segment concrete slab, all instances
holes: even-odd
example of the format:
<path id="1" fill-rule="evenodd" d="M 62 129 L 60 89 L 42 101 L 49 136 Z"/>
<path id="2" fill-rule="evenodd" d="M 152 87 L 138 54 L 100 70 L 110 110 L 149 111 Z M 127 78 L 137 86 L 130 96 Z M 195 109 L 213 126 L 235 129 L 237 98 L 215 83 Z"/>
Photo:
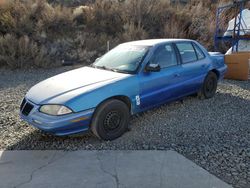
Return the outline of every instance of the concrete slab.
<path id="1" fill-rule="evenodd" d="M 72 152 L 56 151 L 2 151 L 0 154 L 0 188 L 45 188 L 83 187 L 90 188 L 108 188 L 119 187 L 134 188 L 139 187 L 150 188 L 154 187 L 181 188 L 230 188 L 230 186 L 209 173 L 184 157 L 173 151 L 76 151 Z"/>

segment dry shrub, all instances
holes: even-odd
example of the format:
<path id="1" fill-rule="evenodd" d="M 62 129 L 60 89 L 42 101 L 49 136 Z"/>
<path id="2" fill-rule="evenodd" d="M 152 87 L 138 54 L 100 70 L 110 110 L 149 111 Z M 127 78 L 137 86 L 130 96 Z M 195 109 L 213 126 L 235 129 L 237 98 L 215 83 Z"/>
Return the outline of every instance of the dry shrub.
<path id="1" fill-rule="evenodd" d="M 148 38 L 148 34 L 147 33 L 142 27 L 143 26 L 137 26 L 133 23 L 129 23 L 124 25 L 124 31 L 120 39 L 124 42 L 128 41 L 139 40 Z"/>
<path id="2" fill-rule="evenodd" d="M 79 32 L 75 37 L 71 44 L 72 44 L 71 57 L 73 57 L 79 61 L 83 63 L 87 63 L 88 64 L 92 62 L 98 57 L 102 56 L 107 50 L 107 43 L 109 40 L 110 48 L 111 49 L 120 43 L 120 41 L 118 38 L 114 38 L 103 33 L 104 34 L 97 35 L 89 33 L 81 33 Z"/>
<path id="3" fill-rule="evenodd" d="M 194 6 L 191 6 L 189 10 L 191 11 L 189 12 L 193 12 L 191 19 L 190 18 L 191 22 L 187 36 L 190 38 L 192 38 L 200 41 L 207 42 L 213 39 L 213 34 L 215 30 L 215 28 L 211 28 L 212 30 L 209 28 L 211 24 L 211 22 L 216 21 L 211 18 L 211 10 L 205 8 L 203 3 L 201 2 L 200 2 Z"/>
<path id="4" fill-rule="evenodd" d="M 39 1 L 33 5 L 32 10 L 32 14 L 31 16 L 33 20 L 37 23 L 36 26 L 36 30 L 40 32 L 44 32 L 47 33 L 53 37 L 67 34 L 69 32 L 75 29 L 74 27 L 72 10 L 68 8 L 60 6 L 53 7 L 44 1 Z"/>
<path id="5" fill-rule="evenodd" d="M 113 1 L 100 0 L 93 4 L 92 6 L 92 10 L 90 15 L 86 15 L 87 19 L 88 19 L 87 22 L 86 27 L 87 31 L 96 34 L 104 33 L 108 35 L 115 36 L 123 31 L 123 24 L 121 14 L 121 10 L 118 3 L 117 3 Z"/>
<path id="6" fill-rule="evenodd" d="M 0 59 L 1 65 L 8 66 L 14 68 L 50 66 L 54 64 L 48 62 L 49 60 L 55 62 L 63 60 L 81 62 L 85 64 L 89 64 L 97 57 L 106 52 L 108 40 L 111 48 L 122 42 L 151 38 L 191 38 L 197 40 L 202 43 L 211 50 L 213 47 L 213 37 L 215 29 L 215 16 L 217 6 L 230 2 L 229 0 L 217 0 L 209 1 L 203 0 L 199 1 L 195 0 L 191 0 L 186 4 L 173 4 L 165 0 L 127 0 L 123 1 L 109 0 L 97 0 L 93 3 L 87 4 L 74 8 L 59 4 L 66 1 L 52 0 L 48 1 L 44 0 L 11 0 L 5 5 L 0 7 Z M 230 9 L 221 15 L 223 20 L 221 23 L 222 28 L 226 28 L 228 21 L 235 15 Z M 66 4 L 72 4 L 68 0 Z"/>
<path id="7" fill-rule="evenodd" d="M 10 10 L 10 6 L 6 7 L 0 7 L 0 33 L 5 34 L 7 33 L 15 27 L 15 21 L 11 14 Z"/>
<path id="8" fill-rule="evenodd" d="M 163 31 L 165 23 L 169 16 L 168 10 L 170 5 L 168 1 L 150 0 L 144 1 L 146 0 L 139 0 L 135 1 L 131 0 L 128 0 L 126 5 L 125 6 L 125 11 L 120 11 L 124 13 L 123 14 L 122 18 L 126 24 L 133 23 L 139 28 L 143 28 L 147 33 L 148 37 L 153 38 L 158 38 L 162 36 Z"/>
<path id="9" fill-rule="evenodd" d="M 24 36 L 20 38 L 19 39 L 14 36 L 10 34 L 8 34 L 3 37 L 0 37 L 0 65 L 9 67 L 13 69 L 18 68 L 39 67 L 47 67 L 50 62 L 50 59 L 47 51 L 45 47 L 43 46 L 39 47 L 35 42 L 30 40 L 28 36 Z"/>
<path id="10" fill-rule="evenodd" d="M 0 7 L 0 34 L 14 33 L 19 35 L 20 34 L 26 33 L 27 34 L 32 32 L 26 28 L 30 28 L 30 22 L 27 20 L 29 12 L 29 7 L 24 5 L 24 4 L 19 1 L 13 1 L 8 4 L 4 6 Z"/>
<path id="11" fill-rule="evenodd" d="M 89 6 L 80 6 L 76 8 L 75 8 L 73 12 L 74 21 L 78 24 L 76 25 L 81 25 L 79 26 L 86 24 L 89 20 L 93 19 L 94 15 L 93 8 Z"/>
<path id="12" fill-rule="evenodd" d="M 181 12 L 177 14 L 175 13 L 171 13 L 170 19 L 166 23 L 164 29 L 164 37 L 167 38 L 186 38 L 187 36 L 188 30 L 191 24 L 190 17 L 190 15 L 184 12 Z"/>
<path id="13" fill-rule="evenodd" d="M 74 27 L 72 10 L 68 8 L 57 5 L 57 6 L 53 7 L 44 0 L 36 1 L 32 0 L 26 1 L 15 0 L 11 3 L 10 3 L 4 7 L 0 8 L 0 34 L 13 33 L 19 36 L 26 35 L 34 35 L 37 33 L 45 32 L 54 35 L 64 34 L 68 31 L 72 31 Z"/>

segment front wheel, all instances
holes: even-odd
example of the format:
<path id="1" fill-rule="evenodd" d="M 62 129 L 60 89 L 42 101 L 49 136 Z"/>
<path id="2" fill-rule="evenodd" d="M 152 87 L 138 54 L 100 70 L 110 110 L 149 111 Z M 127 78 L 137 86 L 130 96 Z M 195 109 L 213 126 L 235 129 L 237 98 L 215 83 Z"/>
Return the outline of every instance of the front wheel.
<path id="1" fill-rule="evenodd" d="M 201 98 L 209 99 L 210 98 L 214 97 L 215 94 L 217 89 L 218 81 L 217 75 L 213 72 L 209 72 L 204 81 L 203 85 L 199 94 Z"/>
<path id="2" fill-rule="evenodd" d="M 128 130 L 128 126 L 130 115 L 129 109 L 127 105 L 123 102 L 119 100 L 113 99 L 105 102 L 98 107 L 96 112 L 95 113 L 92 121 L 91 128 L 92 132 L 99 138 L 103 140 L 113 140 L 121 136 Z"/>

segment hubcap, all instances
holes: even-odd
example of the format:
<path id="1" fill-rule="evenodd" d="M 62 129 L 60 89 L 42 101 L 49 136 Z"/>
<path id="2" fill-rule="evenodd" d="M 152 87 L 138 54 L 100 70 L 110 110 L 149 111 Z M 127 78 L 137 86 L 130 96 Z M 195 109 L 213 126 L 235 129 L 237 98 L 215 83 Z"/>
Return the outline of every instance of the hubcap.
<path id="1" fill-rule="evenodd" d="M 104 120 L 104 127 L 106 131 L 112 131 L 118 128 L 120 124 L 121 120 L 121 117 L 119 113 L 115 111 L 111 111 L 113 112 L 109 112 L 106 116 Z"/>

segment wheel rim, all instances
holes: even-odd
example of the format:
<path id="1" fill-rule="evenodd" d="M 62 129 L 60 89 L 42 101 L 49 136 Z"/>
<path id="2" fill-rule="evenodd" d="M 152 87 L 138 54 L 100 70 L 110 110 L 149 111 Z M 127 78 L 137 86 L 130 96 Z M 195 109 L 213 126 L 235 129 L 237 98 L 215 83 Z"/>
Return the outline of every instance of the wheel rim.
<path id="1" fill-rule="evenodd" d="M 207 94 L 210 94 L 214 92 L 215 91 L 216 81 L 215 79 L 211 78 L 209 80 L 208 78 L 205 89 Z"/>
<path id="2" fill-rule="evenodd" d="M 106 116 L 104 120 L 104 128 L 107 132 L 111 132 L 114 131 L 119 128 L 121 123 L 121 119 L 122 119 L 120 114 L 116 111 L 113 111 L 109 112 Z"/>

